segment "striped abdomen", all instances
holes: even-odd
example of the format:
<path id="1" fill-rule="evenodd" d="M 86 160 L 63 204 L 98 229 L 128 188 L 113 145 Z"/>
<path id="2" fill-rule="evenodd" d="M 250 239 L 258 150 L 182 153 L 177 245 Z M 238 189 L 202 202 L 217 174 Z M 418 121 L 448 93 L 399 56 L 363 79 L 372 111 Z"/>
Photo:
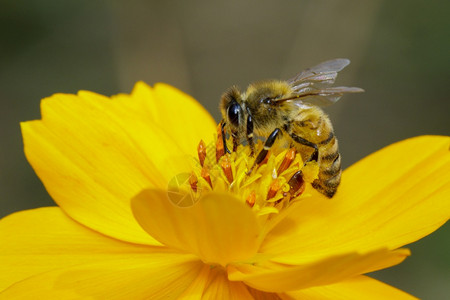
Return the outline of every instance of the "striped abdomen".
<path id="1" fill-rule="evenodd" d="M 298 148 L 303 153 L 308 153 L 304 159 L 318 159 L 319 167 L 319 178 L 314 181 L 312 185 L 318 191 L 330 198 L 336 193 L 341 177 L 341 161 L 339 152 L 337 139 L 334 135 L 334 131 L 328 116 L 324 114 L 322 110 L 316 107 L 307 110 L 303 110 L 298 116 L 294 122 L 287 126 L 288 132 L 293 140 L 299 144 Z M 314 158 L 314 148 L 318 149 L 318 155 Z"/>
<path id="2" fill-rule="evenodd" d="M 341 160 L 340 155 L 338 149 L 338 142 L 332 130 L 331 130 L 328 138 L 318 143 L 319 153 L 319 178 L 313 182 L 312 186 L 320 192 L 330 198 L 336 193 L 338 185 L 340 184 L 341 174 Z"/>

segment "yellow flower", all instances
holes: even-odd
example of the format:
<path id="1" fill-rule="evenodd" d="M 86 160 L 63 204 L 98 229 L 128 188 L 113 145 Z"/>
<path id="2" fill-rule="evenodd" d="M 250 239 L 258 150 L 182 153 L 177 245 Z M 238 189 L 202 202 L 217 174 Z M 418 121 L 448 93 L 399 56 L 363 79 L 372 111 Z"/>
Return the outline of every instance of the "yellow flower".
<path id="1" fill-rule="evenodd" d="M 22 123 L 26 157 L 59 207 L 48 207 L 15 213 L 0 220 L 0 299 L 31 298 L 38 294 L 46 298 L 159 299 L 409 299 L 413 296 L 361 274 L 399 264 L 410 252 L 400 248 L 433 232 L 448 220 L 450 213 L 450 138 L 435 136 L 413 138 L 392 145 L 371 155 L 344 171 L 338 193 L 331 199 L 325 198 L 307 185 L 291 190 L 289 182 L 303 165 L 299 156 L 289 150 L 275 147 L 264 163 L 251 169 L 254 160 L 246 147 L 240 146 L 235 153 L 215 156 L 216 146 L 220 153 L 220 139 L 215 143 L 216 124 L 208 113 L 192 98 L 162 83 L 152 88 L 138 82 L 131 95 L 118 95 L 110 98 L 82 90 L 76 95 L 57 94 L 41 101 L 42 120 Z M 316 166 L 309 164 L 303 170 L 305 182 L 314 179 Z M 173 185 L 181 178 L 186 180 L 185 185 Z"/>

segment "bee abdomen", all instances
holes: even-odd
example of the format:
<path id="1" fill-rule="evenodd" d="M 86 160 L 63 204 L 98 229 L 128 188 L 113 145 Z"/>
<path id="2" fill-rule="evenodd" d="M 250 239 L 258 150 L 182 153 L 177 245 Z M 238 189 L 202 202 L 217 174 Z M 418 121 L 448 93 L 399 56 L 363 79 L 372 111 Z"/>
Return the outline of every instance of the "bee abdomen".
<path id="1" fill-rule="evenodd" d="M 332 138 L 328 139 L 327 143 L 323 143 L 319 149 L 319 172 L 318 179 L 313 182 L 313 187 L 326 196 L 331 198 L 335 194 L 340 183 L 341 175 L 341 158 L 338 149 L 337 141 L 334 135 L 329 134 Z"/>
<path id="2" fill-rule="evenodd" d="M 330 179 L 332 180 L 321 181 L 320 179 L 316 179 L 312 184 L 313 188 L 317 190 L 321 193 L 330 198 L 334 196 L 340 183 L 340 179 L 341 175 L 340 172 L 334 177 Z"/>
<path id="3" fill-rule="evenodd" d="M 331 123 L 327 117 L 322 114 L 317 118 L 318 109 L 314 109 L 310 115 L 305 111 L 293 125 L 289 124 L 285 125 L 284 130 L 288 132 L 291 138 L 300 145 L 309 147 L 315 149 L 311 156 L 306 157 L 307 161 L 312 160 L 317 160 L 319 164 L 319 171 L 318 178 L 312 184 L 313 188 L 330 198 L 335 194 L 340 183 L 341 175 L 341 161 L 338 149 L 338 142 L 335 136 Z M 309 131 L 313 129 L 313 134 Z"/>

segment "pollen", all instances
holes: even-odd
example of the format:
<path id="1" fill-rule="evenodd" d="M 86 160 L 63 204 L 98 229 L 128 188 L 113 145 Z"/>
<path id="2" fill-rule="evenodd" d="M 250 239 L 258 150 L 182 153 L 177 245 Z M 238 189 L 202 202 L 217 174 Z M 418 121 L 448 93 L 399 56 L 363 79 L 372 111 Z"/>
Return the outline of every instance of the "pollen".
<path id="1" fill-rule="evenodd" d="M 254 145 L 254 155 L 251 147 L 244 144 L 238 144 L 236 148 L 232 147 L 234 151 L 226 151 L 231 148 L 227 146 L 236 144 L 231 137 L 223 137 L 220 124 L 217 129 L 217 135 L 214 143 L 207 146 L 202 139 L 199 143 L 197 149 L 198 157 L 193 159 L 192 171 L 188 186 L 192 190 L 191 197 L 200 197 L 206 193 L 213 192 L 229 193 L 245 202 L 253 211 L 262 216 L 275 214 L 292 203 L 308 196 L 306 187 L 317 177 L 318 167 L 316 162 L 309 162 L 305 164 L 302 160 L 300 153 L 294 148 L 287 149 L 276 144 L 271 147 L 266 156 L 260 163 L 255 164 L 258 155 L 264 148 L 263 141 L 257 140 Z"/>

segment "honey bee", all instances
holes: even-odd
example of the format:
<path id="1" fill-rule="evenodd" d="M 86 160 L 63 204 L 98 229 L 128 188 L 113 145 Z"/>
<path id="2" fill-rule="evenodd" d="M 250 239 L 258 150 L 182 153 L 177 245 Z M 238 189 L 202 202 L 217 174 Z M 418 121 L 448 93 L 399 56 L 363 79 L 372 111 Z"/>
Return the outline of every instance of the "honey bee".
<path id="1" fill-rule="evenodd" d="M 351 62 L 347 59 L 334 59 L 305 70 L 290 80 L 284 81 L 274 80 L 258 82 L 249 85 L 246 91 L 242 94 L 235 85 L 222 95 L 220 103 L 220 108 L 223 118 L 222 123 L 225 137 L 225 131 L 231 135 L 233 142 L 233 151 L 236 151 L 238 144 L 246 141 L 254 155 L 254 140 L 257 136 L 265 140 L 264 147 L 256 157 L 255 165 L 262 162 L 277 138 L 282 140 L 288 145 L 294 146 L 301 155 L 304 162 L 311 161 L 317 161 L 319 168 L 318 178 L 312 183 L 313 187 L 321 193 L 330 198 L 336 193 L 341 177 L 341 160 L 338 145 L 330 119 L 320 108 L 334 103 L 339 100 L 344 93 L 352 93 L 363 92 L 361 88 L 351 87 L 331 87 L 340 71 Z M 227 147 L 226 151 L 230 152 Z"/>

